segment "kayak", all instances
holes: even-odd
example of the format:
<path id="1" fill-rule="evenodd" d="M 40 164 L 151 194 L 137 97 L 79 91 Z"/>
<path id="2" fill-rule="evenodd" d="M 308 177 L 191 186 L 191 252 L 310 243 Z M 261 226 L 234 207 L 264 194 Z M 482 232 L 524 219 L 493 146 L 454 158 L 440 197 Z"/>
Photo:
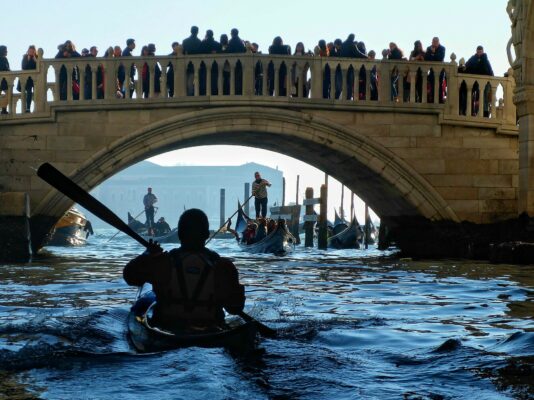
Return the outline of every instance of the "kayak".
<path id="1" fill-rule="evenodd" d="M 257 341 L 257 327 L 255 322 L 245 322 L 237 319 L 229 321 L 221 326 L 206 328 L 192 327 L 178 331 L 170 331 L 150 325 L 149 313 L 156 301 L 154 291 L 148 291 L 136 300 L 128 316 L 128 332 L 130 340 L 136 350 L 143 353 L 156 352 L 186 347 L 223 347 L 233 351 L 242 353 L 254 349 Z"/>

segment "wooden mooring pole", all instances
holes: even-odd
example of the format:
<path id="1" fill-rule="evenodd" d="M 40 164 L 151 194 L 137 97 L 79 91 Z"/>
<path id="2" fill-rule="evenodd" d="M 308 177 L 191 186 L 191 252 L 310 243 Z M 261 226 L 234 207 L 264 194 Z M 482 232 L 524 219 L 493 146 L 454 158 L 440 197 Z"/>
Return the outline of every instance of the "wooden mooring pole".
<path id="1" fill-rule="evenodd" d="M 295 204 L 298 205 L 299 203 L 299 180 L 300 176 L 298 175 L 297 174 L 296 189 L 296 200 Z"/>
<path id="2" fill-rule="evenodd" d="M 219 226 L 225 225 L 224 224 L 226 220 L 225 217 L 225 190 L 226 189 L 222 188 L 220 190 L 220 222 Z"/>
<path id="3" fill-rule="evenodd" d="M 285 206 L 285 202 L 286 188 L 286 181 L 284 176 L 283 178 L 282 185 L 283 183 L 282 190 L 282 206 Z"/>
<path id="4" fill-rule="evenodd" d="M 370 232 L 370 219 L 368 206 L 369 205 L 365 204 L 365 225 L 364 229 L 365 241 L 365 249 L 368 249 Z"/>
<path id="5" fill-rule="evenodd" d="M 327 184 L 321 185 L 320 198 L 320 216 L 319 221 L 318 244 L 318 248 L 324 251 L 327 247 L 327 202 L 328 188 Z"/>
<path id="6" fill-rule="evenodd" d="M 306 208 L 304 219 L 305 235 L 305 247 L 313 247 L 313 236 L 314 226 L 316 218 L 311 217 L 316 217 L 314 213 L 314 206 L 312 202 L 313 198 L 313 188 L 307 187 L 305 193 L 305 199 L 304 203 Z"/>

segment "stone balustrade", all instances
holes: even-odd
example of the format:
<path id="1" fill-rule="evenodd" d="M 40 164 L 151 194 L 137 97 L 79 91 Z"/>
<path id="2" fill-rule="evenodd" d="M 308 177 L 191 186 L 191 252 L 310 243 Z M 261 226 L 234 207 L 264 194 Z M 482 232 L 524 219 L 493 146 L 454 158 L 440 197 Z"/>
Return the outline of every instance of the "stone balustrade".
<path id="1" fill-rule="evenodd" d="M 463 74 L 458 72 L 454 54 L 449 63 L 413 62 L 398 60 L 377 60 L 255 54 L 219 54 L 139 57 L 43 59 L 41 48 L 37 69 L 30 71 L 0 72 L 0 82 L 5 80 L 8 90 L 1 92 L 0 105 L 7 107 L 8 114 L 0 116 L 0 121 L 48 116 L 53 106 L 63 104 L 71 106 L 105 105 L 129 102 L 181 102 L 188 97 L 204 97 L 210 101 L 218 98 L 235 99 L 239 96 L 247 97 L 247 101 L 266 101 L 284 98 L 326 106 L 360 107 L 377 109 L 395 107 L 404 112 L 440 112 L 443 122 L 494 125 L 499 132 L 516 134 L 516 110 L 512 100 L 514 83 L 511 71 L 508 77 L 495 77 Z M 29 113 L 25 112 L 26 82 L 30 77 L 34 83 L 33 105 Z M 143 86 L 143 68 L 149 75 Z"/>

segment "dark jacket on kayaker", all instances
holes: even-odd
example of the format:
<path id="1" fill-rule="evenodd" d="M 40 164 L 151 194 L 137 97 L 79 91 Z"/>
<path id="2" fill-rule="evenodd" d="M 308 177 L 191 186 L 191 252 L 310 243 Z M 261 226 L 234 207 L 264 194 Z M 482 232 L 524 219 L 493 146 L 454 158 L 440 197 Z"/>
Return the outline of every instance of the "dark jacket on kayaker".
<path id="1" fill-rule="evenodd" d="M 185 211 L 180 219 L 178 231 L 182 246 L 168 252 L 144 253 L 127 264 L 123 272 L 125 281 L 131 286 L 140 286 L 146 283 L 151 283 L 158 302 L 154 308 L 153 323 L 157 326 L 168 328 L 188 326 L 208 326 L 224 323 L 224 309 L 231 314 L 237 314 L 243 310 L 245 301 L 244 288 L 239 282 L 238 271 L 232 262 L 205 248 L 204 244 L 209 235 L 208 223 L 204 213 L 199 210 L 194 209 Z M 204 223 L 198 224 L 198 219 L 201 212 L 205 219 Z"/>

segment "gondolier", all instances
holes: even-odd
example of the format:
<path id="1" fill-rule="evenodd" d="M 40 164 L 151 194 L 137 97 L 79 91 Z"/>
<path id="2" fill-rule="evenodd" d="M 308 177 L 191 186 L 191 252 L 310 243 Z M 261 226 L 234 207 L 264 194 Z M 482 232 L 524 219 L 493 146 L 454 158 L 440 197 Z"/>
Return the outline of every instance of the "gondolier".
<path id="1" fill-rule="evenodd" d="M 260 172 L 255 172 L 255 179 L 252 183 L 252 193 L 255 198 L 255 204 L 256 220 L 261 216 L 266 219 L 267 212 L 268 196 L 266 187 L 272 185 L 266 180 L 261 178 Z"/>
<path id="2" fill-rule="evenodd" d="M 152 193 L 152 188 L 148 186 L 147 190 L 147 194 L 144 195 L 143 201 L 146 217 L 146 225 L 149 229 L 149 230 L 153 228 L 155 224 L 154 219 L 154 205 L 157 201 L 157 197 Z"/>

